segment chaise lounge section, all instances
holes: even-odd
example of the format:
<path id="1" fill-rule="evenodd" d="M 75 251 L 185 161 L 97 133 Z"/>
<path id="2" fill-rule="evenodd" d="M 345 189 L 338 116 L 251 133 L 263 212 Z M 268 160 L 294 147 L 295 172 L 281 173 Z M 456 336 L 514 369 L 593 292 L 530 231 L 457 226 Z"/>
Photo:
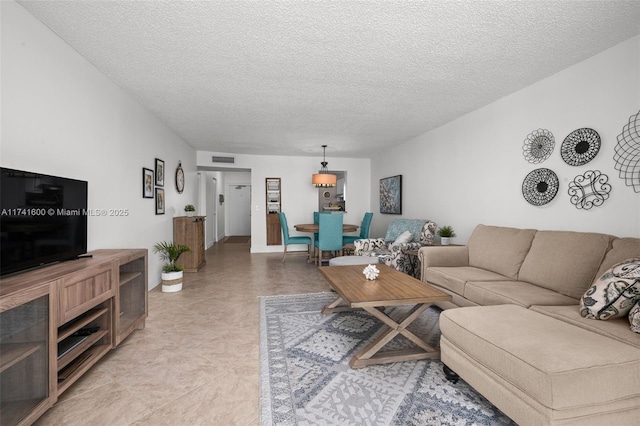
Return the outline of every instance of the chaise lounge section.
<path id="1" fill-rule="evenodd" d="M 523 425 L 556 424 L 637 424 L 640 416 L 640 334 L 632 331 L 627 315 L 607 320 L 584 318 L 580 312 L 580 300 L 595 281 L 616 264 L 640 256 L 640 238 L 619 238 L 604 234 L 561 231 L 546 231 L 477 225 L 466 246 L 422 247 L 419 253 L 422 264 L 422 280 L 452 295 L 452 301 L 441 315 L 441 358 L 444 364 L 460 376 L 516 422 Z"/>

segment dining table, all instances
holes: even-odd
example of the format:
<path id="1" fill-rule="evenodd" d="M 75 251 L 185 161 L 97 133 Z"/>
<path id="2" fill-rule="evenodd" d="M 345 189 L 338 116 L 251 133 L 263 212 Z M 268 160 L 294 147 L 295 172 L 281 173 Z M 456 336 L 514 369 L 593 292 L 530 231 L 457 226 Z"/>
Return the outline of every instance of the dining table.
<path id="1" fill-rule="evenodd" d="M 316 233 L 319 232 L 319 224 L 309 223 L 311 224 L 297 224 L 293 226 L 297 231 L 302 232 Z M 353 232 L 358 231 L 359 225 L 353 224 L 343 224 L 343 232 Z M 309 250 L 308 255 L 310 260 L 312 253 L 312 248 L 310 245 L 307 250 Z"/>
<path id="2" fill-rule="evenodd" d="M 294 225 L 295 229 L 300 232 L 309 232 L 314 233 L 319 232 L 319 224 L 315 224 L 311 223 L 312 224 L 300 224 Z M 358 231 L 359 225 L 351 224 L 343 224 L 343 232 L 353 232 Z"/>

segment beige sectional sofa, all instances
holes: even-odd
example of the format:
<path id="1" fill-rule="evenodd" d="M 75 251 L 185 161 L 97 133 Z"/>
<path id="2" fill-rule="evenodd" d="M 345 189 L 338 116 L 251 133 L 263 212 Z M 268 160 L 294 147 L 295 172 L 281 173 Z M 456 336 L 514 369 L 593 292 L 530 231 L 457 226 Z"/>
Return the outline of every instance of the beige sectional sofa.
<path id="1" fill-rule="evenodd" d="M 545 231 L 478 225 L 465 246 L 433 246 L 420 248 L 422 280 L 452 295 L 452 302 L 446 306 L 440 320 L 442 362 L 520 425 L 563 424 L 599 424 L 640 425 L 640 334 L 632 332 L 627 316 L 606 321 L 583 318 L 579 311 L 580 299 L 595 280 L 615 264 L 640 255 L 640 238 L 619 238 L 604 234 L 561 231 Z"/>

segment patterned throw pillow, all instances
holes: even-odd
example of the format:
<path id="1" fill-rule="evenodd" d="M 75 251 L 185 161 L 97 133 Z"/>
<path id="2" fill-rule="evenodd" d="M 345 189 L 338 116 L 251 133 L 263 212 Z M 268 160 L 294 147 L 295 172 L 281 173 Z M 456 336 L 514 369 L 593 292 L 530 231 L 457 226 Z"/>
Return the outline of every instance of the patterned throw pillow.
<path id="1" fill-rule="evenodd" d="M 638 301 L 634 307 L 630 310 L 629 315 L 629 319 L 632 332 L 633 331 L 637 333 L 640 333 L 640 301 Z"/>
<path id="2" fill-rule="evenodd" d="M 586 292 L 581 299 L 580 304 L 580 314 L 587 318 L 604 320 L 621 317 L 627 315 L 636 302 L 640 300 L 640 258 L 631 258 L 617 264 L 608 270 L 598 279 L 593 284 Z"/>

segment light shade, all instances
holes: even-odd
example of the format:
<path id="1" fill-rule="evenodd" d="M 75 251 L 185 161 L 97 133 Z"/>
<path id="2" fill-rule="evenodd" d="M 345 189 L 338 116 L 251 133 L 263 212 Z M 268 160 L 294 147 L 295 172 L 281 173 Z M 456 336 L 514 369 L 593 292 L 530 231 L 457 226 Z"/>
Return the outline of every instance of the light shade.
<path id="1" fill-rule="evenodd" d="M 332 187 L 336 186 L 336 182 L 337 180 L 336 175 L 332 174 L 324 173 L 312 174 L 312 184 L 316 187 Z"/>

